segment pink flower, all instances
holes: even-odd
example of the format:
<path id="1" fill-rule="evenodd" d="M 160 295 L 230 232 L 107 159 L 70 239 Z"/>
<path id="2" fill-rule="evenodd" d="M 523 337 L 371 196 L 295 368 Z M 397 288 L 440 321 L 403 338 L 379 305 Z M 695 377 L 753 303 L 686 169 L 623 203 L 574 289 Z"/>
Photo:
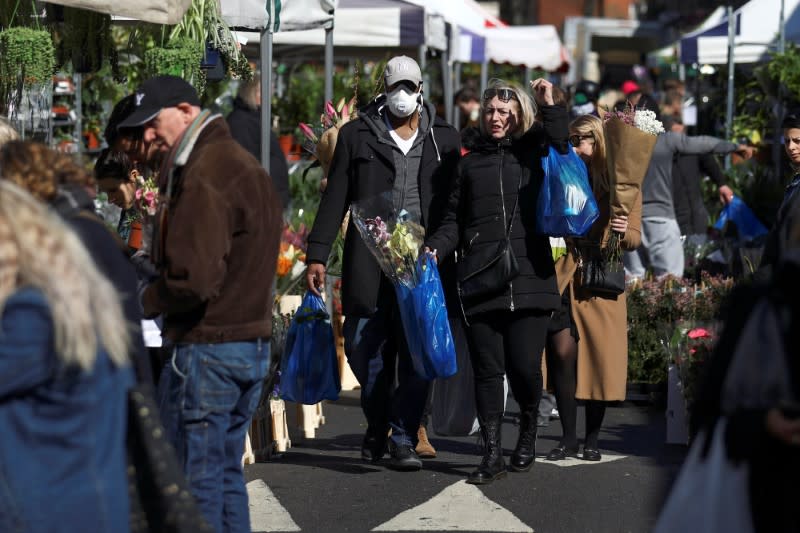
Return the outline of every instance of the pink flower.
<path id="1" fill-rule="evenodd" d="M 317 143 L 318 139 L 311 128 L 306 123 L 299 123 L 299 127 L 305 136 L 312 142 Z"/>
<path id="2" fill-rule="evenodd" d="M 711 333 L 707 330 L 703 328 L 696 328 L 689 331 L 687 335 L 690 339 L 707 338 L 711 338 Z"/>
<path id="3" fill-rule="evenodd" d="M 338 119 L 338 115 L 335 108 L 333 106 L 331 101 L 330 100 L 325 102 L 325 112 L 330 118 L 334 120 Z"/>
<path id="4" fill-rule="evenodd" d="M 144 197 L 145 201 L 148 205 L 153 205 L 155 202 L 156 196 L 154 192 L 149 190 L 144 193 Z"/>
<path id="5" fill-rule="evenodd" d="M 136 200 L 140 200 L 142 197 L 142 189 L 137 189 L 135 192 L 135 198 Z"/>

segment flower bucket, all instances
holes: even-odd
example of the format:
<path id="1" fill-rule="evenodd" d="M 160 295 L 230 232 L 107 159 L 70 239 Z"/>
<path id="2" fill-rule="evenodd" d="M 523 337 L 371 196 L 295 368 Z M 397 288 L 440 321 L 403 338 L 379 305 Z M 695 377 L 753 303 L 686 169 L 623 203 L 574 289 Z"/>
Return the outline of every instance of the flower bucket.
<path id="1" fill-rule="evenodd" d="M 129 247 L 137 250 L 141 248 L 142 244 L 143 234 L 143 229 L 141 221 L 138 220 L 131 223 L 130 227 L 130 231 L 128 239 L 128 245 Z"/>

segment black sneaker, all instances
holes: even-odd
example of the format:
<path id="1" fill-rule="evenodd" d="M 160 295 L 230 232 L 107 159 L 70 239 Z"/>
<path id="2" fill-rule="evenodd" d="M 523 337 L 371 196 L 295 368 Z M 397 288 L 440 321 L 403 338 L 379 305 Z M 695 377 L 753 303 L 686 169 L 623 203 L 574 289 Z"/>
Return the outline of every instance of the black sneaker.
<path id="1" fill-rule="evenodd" d="M 374 435 L 369 430 L 362 441 L 361 454 L 362 460 L 367 462 L 376 463 L 382 459 L 387 450 L 387 437 L 385 434 L 381 435 Z"/>
<path id="2" fill-rule="evenodd" d="M 422 462 L 411 445 L 402 445 L 400 446 L 392 446 L 389 467 L 395 470 L 402 471 L 416 471 L 422 469 Z"/>

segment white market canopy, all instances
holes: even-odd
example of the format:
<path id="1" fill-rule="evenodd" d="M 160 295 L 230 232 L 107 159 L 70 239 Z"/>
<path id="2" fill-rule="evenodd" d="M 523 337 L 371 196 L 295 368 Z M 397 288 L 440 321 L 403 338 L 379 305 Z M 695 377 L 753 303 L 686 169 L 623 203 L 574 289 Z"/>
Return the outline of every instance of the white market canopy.
<path id="1" fill-rule="evenodd" d="M 509 63 L 517 65 L 523 65 L 529 68 L 536 68 L 551 72 L 564 68 L 569 62 L 569 57 L 559 37 L 555 27 L 551 25 L 539 25 L 537 26 L 509 26 L 498 28 L 487 28 L 486 33 L 488 59 L 496 63 Z"/>
<path id="2" fill-rule="evenodd" d="M 146 22 L 171 25 L 179 22 L 191 4 L 191 0 L 138 0 L 134 1 L 106 0 L 47 0 L 51 3 L 94 11 L 119 17 L 140 20 Z"/>
<path id="3" fill-rule="evenodd" d="M 289 32 L 328 27 L 332 24 L 335 10 L 337 6 L 336 0 L 281 0 L 274 2 L 275 20 L 273 31 Z M 222 16 L 226 23 L 233 28 L 261 29 L 266 28 L 269 21 L 269 17 L 266 0 L 220 0 Z"/>
<path id="4" fill-rule="evenodd" d="M 734 12 L 736 31 L 733 50 L 735 63 L 754 63 L 766 59 L 779 33 L 781 0 L 752 0 Z M 727 15 L 717 24 L 702 31 L 687 35 L 680 42 L 680 61 L 685 64 L 697 63 L 702 64 L 726 64 L 728 60 L 728 20 Z M 800 0 L 784 0 L 786 40 L 797 42 L 800 37 Z"/>
<path id="5" fill-rule="evenodd" d="M 440 16 L 428 13 L 424 7 L 401 0 L 339 0 L 334 14 L 333 31 L 333 39 L 336 47 L 381 48 L 409 48 L 424 45 L 441 51 L 448 46 L 444 21 Z M 287 32 L 283 26 L 273 35 L 273 42 L 277 45 L 302 45 L 321 46 L 325 45 L 325 30 L 321 28 Z"/>

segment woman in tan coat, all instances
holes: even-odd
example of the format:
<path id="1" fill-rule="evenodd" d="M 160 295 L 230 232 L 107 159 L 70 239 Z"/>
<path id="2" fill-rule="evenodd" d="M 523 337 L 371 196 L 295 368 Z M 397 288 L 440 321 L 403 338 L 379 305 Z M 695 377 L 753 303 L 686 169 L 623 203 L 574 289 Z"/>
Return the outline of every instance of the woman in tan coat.
<path id="1" fill-rule="evenodd" d="M 577 399 L 585 400 L 586 414 L 586 429 L 583 454 L 583 460 L 598 461 L 602 457 L 598 448 L 598 437 L 604 416 L 607 402 L 625 400 L 627 368 L 627 314 L 625 293 L 616 297 L 598 296 L 587 293 L 581 286 L 581 273 L 578 265 L 580 256 L 586 257 L 592 248 L 605 248 L 612 230 L 624 234 L 621 243 L 622 250 L 632 250 L 639 246 L 641 238 L 641 193 L 628 216 L 611 217 L 609 182 L 606 169 L 605 143 L 602 120 L 592 115 L 582 115 L 570 124 L 570 141 L 576 152 L 587 165 L 594 194 L 600 210 L 600 215 L 584 238 L 568 240 L 568 253 L 557 261 L 556 266 L 559 288 L 562 294 L 562 310 L 554 315 L 549 332 L 547 347 L 548 361 L 563 431 L 561 442 L 547 456 L 547 460 L 559 460 L 569 457 L 577 457 L 578 449 L 576 426 Z"/>

